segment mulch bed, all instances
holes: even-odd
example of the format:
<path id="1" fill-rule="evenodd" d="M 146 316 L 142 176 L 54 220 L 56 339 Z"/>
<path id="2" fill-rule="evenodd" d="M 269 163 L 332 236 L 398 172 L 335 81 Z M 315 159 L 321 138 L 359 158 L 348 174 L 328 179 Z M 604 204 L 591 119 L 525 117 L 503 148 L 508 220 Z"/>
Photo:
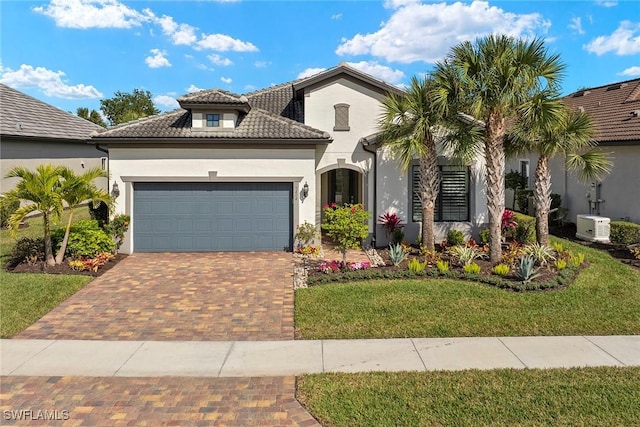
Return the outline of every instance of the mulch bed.
<path id="1" fill-rule="evenodd" d="M 6 264 L 5 270 L 12 273 L 62 274 L 67 275 L 83 275 L 96 277 L 100 276 L 115 266 L 119 262 L 129 255 L 123 254 L 117 254 L 114 259 L 109 261 L 103 266 L 99 268 L 97 272 L 91 271 L 83 271 L 73 270 L 65 259 L 61 265 L 47 266 L 45 262 L 40 262 L 33 264 L 21 263 L 17 265 Z"/>

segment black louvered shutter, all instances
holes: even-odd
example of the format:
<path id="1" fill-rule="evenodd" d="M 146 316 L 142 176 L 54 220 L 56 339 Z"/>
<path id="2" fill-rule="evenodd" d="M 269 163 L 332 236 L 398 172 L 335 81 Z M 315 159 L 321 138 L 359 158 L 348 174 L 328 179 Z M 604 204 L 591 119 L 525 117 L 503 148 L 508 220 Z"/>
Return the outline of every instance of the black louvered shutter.
<path id="1" fill-rule="evenodd" d="M 436 202 L 435 221 L 445 221 L 462 222 L 469 221 L 469 168 L 465 166 L 440 166 L 441 178 L 440 191 Z M 413 166 L 412 171 L 412 219 L 415 223 L 421 221 L 421 204 L 418 193 L 419 189 L 420 174 L 418 166 Z"/>

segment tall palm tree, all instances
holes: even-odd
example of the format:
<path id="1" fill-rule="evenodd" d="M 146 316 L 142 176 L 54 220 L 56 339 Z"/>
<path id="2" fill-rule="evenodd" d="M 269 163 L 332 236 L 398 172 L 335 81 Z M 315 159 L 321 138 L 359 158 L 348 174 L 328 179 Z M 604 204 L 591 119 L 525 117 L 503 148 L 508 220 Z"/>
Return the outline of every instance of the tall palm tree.
<path id="1" fill-rule="evenodd" d="M 4 177 L 9 178 L 20 178 L 15 188 L 6 193 L 7 200 L 23 200 L 29 202 L 16 210 L 9 218 L 8 225 L 11 232 L 14 237 L 20 224 L 28 214 L 35 212 L 41 212 L 43 216 L 45 261 L 50 266 L 55 265 L 51 239 L 51 221 L 60 219 L 63 209 L 63 201 L 60 191 L 63 167 L 46 164 L 37 167 L 35 171 L 19 166 L 12 168 Z"/>
<path id="2" fill-rule="evenodd" d="M 437 88 L 436 103 L 446 116 L 454 116 L 457 111 L 470 114 L 484 125 L 484 137 L 482 143 L 486 166 L 485 174 L 490 235 L 490 253 L 492 262 L 497 262 L 502 258 L 501 241 L 501 219 L 505 206 L 505 190 L 504 183 L 505 161 L 504 143 L 507 126 L 507 122 L 516 118 L 519 110 L 537 93 L 545 89 L 556 89 L 565 67 L 557 54 L 550 55 L 541 39 L 526 41 L 502 35 L 490 35 L 474 42 L 464 42 L 454 47 L 444 60 L 436 65 L 435 76 Z"/>
<path id="3" fill-rule="evenodd" d="M 596 143 L 592 140 L 593 132 L 591 119 L 586 113 L 578 111 L 570 111 L 555 94 L 541 93 L 522 115 L 505 147 L 508 154 L 522 154 L 528 152 L 537 152 L 539 156 L 534 173 L 534 193 L 537 243 L 548 245 L 549 237 L 548 216 L 551 204 L 551 175 L 548 162 L 555 156 L 561 154 L 565 156 L 567 169 L 575 171 L 582 181 L 598 179 L 610 171 L 612 163 L 606 154 L 594 149 Z"/>
<path id="4" fill-rule="evenodd" d="M 438 157 L 433 127 L 442 122 L 439 112 L 434 107 L 432 95 L 433 79 L 429 78 L 420 79 L 414 76 L 407 90 L 401 94 L 390 94 L 382 101 L 383 109 L 379 122 L 379 126 L 382 131 L 384 142 L 398 162 L 404 172 L 408 171 L 415 159 L 419 159 L 419 167 L 420 175 L 418 196 L 421 203 L 422 225 L 422 243 L 430 250 L 434 250 L 435 245 L 434 226 L 435 205 L 439 190 L 439 182 Z"/>
<path id="5" fill-rule="evenodd" d="M 105 203 L 108 207 L 113 202 L 108 192 L 96 186 L 94 180 L 98 178 L 108 178 L 108 173 L 103 169 L 96 167 L 88 170 L 80 175 L 76 175 L 70 168 L 64 168 L 61 172 L 62 181 L 60 188 L 60 193 L 63 200 L 67 203 L 69 210 L 69 214 L 64 236 L 60 247 L 55 257 L 55 264 L 62 264 L 66 250 L 73 217 L 74 209 L 83 202 L 88 201 L 96 206 L 100 203 Z"/>

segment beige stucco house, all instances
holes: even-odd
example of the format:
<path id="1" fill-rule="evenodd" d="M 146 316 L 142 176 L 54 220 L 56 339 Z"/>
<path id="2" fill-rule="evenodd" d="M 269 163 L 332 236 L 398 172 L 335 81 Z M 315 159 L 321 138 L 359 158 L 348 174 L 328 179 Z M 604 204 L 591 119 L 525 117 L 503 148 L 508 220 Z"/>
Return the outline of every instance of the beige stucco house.
<path id="1" fill-rule="evenodd" d="M 608 217 L 614 220 L 624 220 L 640 223 L 640 78 L 581 90 L 562 98 L 564 102 L 572 109 L 584 111 L 591 116 L 595 132 L 594 140 L 598 143 L 599 149 L 609 154 L 613 162 L 613 167 L 611 173 L 598 182 L 582 182 L 566 170 L 563 156 L 558 156 L 550 162 L 552 182 L 552 192 L 562 195 L 563 207 L 568 208 L 568 221 L 575 222 L 578 214 L 593 214 Z M 534 154 L 510 159 L 505 170 L 514 169 L 527 175 L 529 187 L 533 187 L 533 177 L 538 157 Z"/>
<path id="2" fill-rule="evenodd" d="M 92 132 L 103 128 L 93 123 L 50 105 L 0 83 L 0 171 L 2 178 L 0 182 L 0 194 L 12 190 L 18 178 L 4 179 L 5 174 L 16 165 L 34 169 L 39 165 L 47 163 L 68 166 L 79 174 L 88 167 L 107 167 L 107 153 L 97 150 L 96 146 L 88 144 Z M 106 187 L 107 183 L 105 180 L 96 184 Z"/>
<path id="3" fill-rule="evenodd" d="M 403 173 L 376 136 L 383 97 L 400 89 L 344 64 L 313 76 L 242 95 L 215 89 L 193 93 L 178 98 L 181 109 L 127 123 L 99 133 L 92 138 L 93 144 L 108 148 L 112 188 L 117 186 L 116 212 L 131 214 L 132 222 L 122 252 L 161 251 L 286 250 L 292 249 L 295 227 L 305 222 L 321 224 L 323 205 L 333 203 L 361 203 L 371 212 L 370 237 L 379 246 L 387 243 L 375 218 L 392 209 L 404 219 L 407 240 L 415 240 L 420 229 L 419 206 L 413 196 L 417 169 Z M 478 166 L 457 166 L 443 158 L 442 195 L 438 204 L 438 238 L 443 238 L 452 226 L 474 234 L 486 223 L 486 208 Z"/>

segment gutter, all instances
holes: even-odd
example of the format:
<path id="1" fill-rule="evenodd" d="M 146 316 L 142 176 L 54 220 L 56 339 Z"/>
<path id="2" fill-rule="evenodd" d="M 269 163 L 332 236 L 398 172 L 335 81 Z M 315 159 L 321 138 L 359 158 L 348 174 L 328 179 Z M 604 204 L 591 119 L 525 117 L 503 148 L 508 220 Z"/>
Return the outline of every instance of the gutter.
<path id="1" fill-rule="evenodd" d="M 372 154 L 373 154 L 373 177 L 374 181 L 373 192 L 373 218 L 374 220 L 371 246 L 374 250 L 376 248 L 377 232 L 377 189 L 377 148 L 372 149 L 368 148 L 372 145 L 377 144 L 377 141 L 371 143 L 370 137 L 362 137 L 359 141 L 362 145 L 364 150 Z M 377 140 L 377 136 L 375 139 Z"/>

